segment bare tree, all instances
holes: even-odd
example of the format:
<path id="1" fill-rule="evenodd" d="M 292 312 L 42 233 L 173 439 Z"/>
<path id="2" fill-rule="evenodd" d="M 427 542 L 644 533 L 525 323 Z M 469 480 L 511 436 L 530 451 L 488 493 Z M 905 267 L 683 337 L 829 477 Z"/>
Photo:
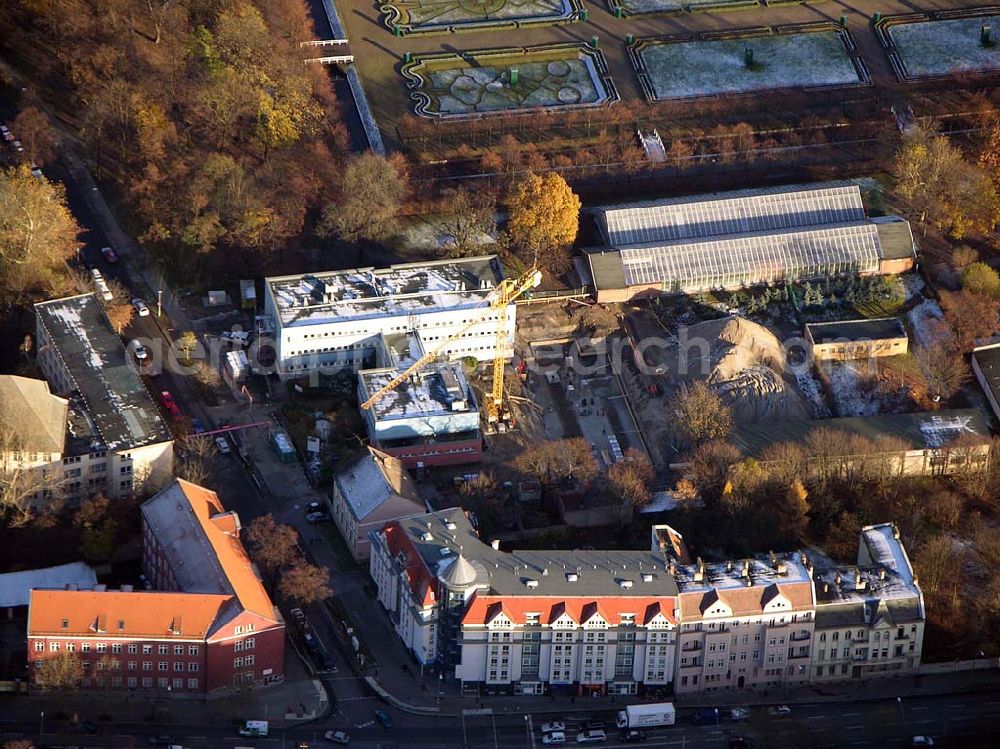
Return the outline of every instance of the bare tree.
<path id="1" fill-rule="evenodd" d="M 216 453 L 216 447 L 212 439 L 202 435 L 188 434 L 179 440 L 181 457 L 176 470 L 178 476 L 194 484 L 205 485 L 210 475 L 210 467 L 209 462 Z"/>
<path id="2" fill-rule="evenodd" d="M 332 591 L 328 584 L 329 578 L 329 570 L 324 567 L 319 567 L 300 560 L 282 574 L 279 584 L 279 591 L 282 598 L 302 604 L 308 604 L 324 600 L 332 595 Z"/>
<path id="3" fill-rule="evenodd" d="M 616 495 L 630 505 L 637 507 L 644 505 L 649 501 L 651 496 L 650 485 L 654 477 L 654 471 L 648 456 L 634 449 L 629 449 L 623 460 L 615 463 L 610 467 L 607 473 L 608 481 Z"/>
<path id="4" fill-rule="evenodd" d="M 584 488 L 588 487 L 598 475 L 598 466 L 590 450 L 589 444 L 583 437 L 541 443 L 531 450 L 523 453 L 515 460 L 514 467 L 519 471 L 534 477 L 546 484 L 555 486 L 574 479 Z"/>
<path id="5" fill-rule="evenodd" d="M 295 561 L 298 556 L 298 535 L 292 527 L 276 523 L 272 515 L 266 515 L 254 519 L 247 528 L 247 539 L 251 554 L 256 562 L 272 582 L 279 570 Z"/>
<path id="6" fill-rule="evenodd" d="M 44 500 L 46 504 L 58 503 L 64 495 L 65 480 L 62 468 L 58 461 L 49 464 L 27 460 L 31 452 L 15 420 L 5 419 L 0 422 L 0 509 L 10 526 L 24 525 L 32 519 L 32 504 Z"/>
<path id="7" fill-rule="evenodd" d="M 487 245 L 496 229 L 495 221 L 496 205 L 495 198 L 487 192 L 463 184 L 459 188 L 450 189 L 445 193 L 446 207 L 440 222 L 442 228 L 451 238 L 448 248 L 450 256 L 460 257 L 481 252 Z"/>
<path id="8" fill-rule="evenodd" d="M 680 391 L 674 400 L 671 416 L 674 428 L 680 438 L 690 445 L 697 445 L 714 440 L 722 440 L 728 437 L 732 427 L 732 411 L 712 388 L 699 379 Z"/>
<path id="9" fill-rule="evenodd" d="M 29 106 L 21 111 L 11 124 L 12 129 L 22 144 L 28 156 L 33 162 L 43 166 L 53 161 L 56 155 L 56 138 L 46 116 L 37 107 Z"/>
<path id="10" fill-rule="evenodd" d="M 83 677 L 83 669 L 81 661 L 75 653 L 67 652 L 62 652 L 35 662 L 34 667 L 33 682 L 36 687 L 46 692 L 75 690 Z"/>

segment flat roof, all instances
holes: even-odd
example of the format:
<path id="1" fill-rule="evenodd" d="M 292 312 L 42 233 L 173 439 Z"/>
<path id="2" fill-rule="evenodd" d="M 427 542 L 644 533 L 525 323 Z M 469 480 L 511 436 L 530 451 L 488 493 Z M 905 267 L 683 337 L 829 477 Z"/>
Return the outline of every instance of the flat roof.
<path id="1" fill-rule="evenodd" d="M 97 585 L 97 577 L 94 569 L 84 562 L 74 562 L 58 566 L 0 574 L 0 608 L 8 608 L 28 605 L 32 589 L 88 589 Z"/>
<path id="2" fill-rule="evenodd" d="M 265 284 L 275 304 L 282 326 L 310 325 L 350 320 L 411 314 L 482 306 L 490 292 L 504 278 L 498 257 L 490 256 L 395 265 L 384 268 L 366 268 L 267 278 Z"/>
<path id="3" fill-rule="evenodd" d="M 900 338 L 906 338 L 907 334 L 902 322 L 898 317 L 886 318 L 849 320 L 832 322 L 807 323 L 806 327 L 815 342 L 820 343 L 841 340 L 855 341 Z"/>
<path id="4" fill-rule="evenodd" d="M 119 337 L 112 329 L 94 293 L 37 303 L 35 307 L 36 315 L 58 352 L 71 377 L 101 441 L 106 448 L 113 451 L 170 441 L 172 437 L 155 403 L 140 378 Z"/>
<path id="5" fill-rule="evenodd" d="M 870 438 L 889 436 L 900 439 L 911 449 L 936 449 L 946 447 L 960 437 L 972 436 L 981 438 L 984 444 L 990 439 L 989 425 L 986 417 L 980 409 L 955 409 L 930 412 L 837 418 L 749 425 L 742 427 L 730 437 L 730 442 L 748 456 L 759 458 L 769 445 L 784 442 L 804 443 L 812 432 L 821 429 L 837 430 Z"/>
<path id="6" fill-rule="evenodd" d="M 460 555 L 471 564 L 476 573 L 474 585 L 486 594 L 515 596 L 606 597 L 670 597 L 678 595 L 678 587 L 668 569 L 669 564 L 663 555 L 649 550 L 588 550 L 502 551 L 482 542 L 462 509 L 457 507 L 432 513 L 403 518 L 396 522 L 429 571 L 436 576 L 442 576 Z"/>
<path id="7" fill-rule="evenodd" d="M 762 557 L 746 559 L 738 559 L 726 562 L 703 563 L 701 567 L 704 571 L 702 580 L 696 581 L 695 576 L 700 567 L 697 563 L 677 566 L 675 575 L 681 593 L 704 592 L 719 590 L 744 589 L 750 587 L 764 587 L 774 584 L 806 583 L 812 579 L 810 573 L 803 563 L 800 554 L 796 552 L 786 552 L 774 555 L 774 559 Z M 747 575 L 742 574 L 746 565 Z"/>
<path id="8" fill-rule="evenodd" d="M 371 411 L 376 422 L 388 420 L 422 418 L 462 413 L 477 413 L 478 409 L 473 392 L 460 361 L 429 366 L 401 382 L 383 396 L 372 406 Z M 362 383 L 364 392 L 370 395 L 385 387 L 400 372 L 395 367 L 386 369 L 361 371 L 358 375 Z"/>
<path id="9" fill-rule="evenodd" d="M 1000 404 L 1000 344 L 993 344 L 973 349 L 972 356 L 982 375 L 978 378 L 981 384 L 987 387 L 995 400 Z"/>

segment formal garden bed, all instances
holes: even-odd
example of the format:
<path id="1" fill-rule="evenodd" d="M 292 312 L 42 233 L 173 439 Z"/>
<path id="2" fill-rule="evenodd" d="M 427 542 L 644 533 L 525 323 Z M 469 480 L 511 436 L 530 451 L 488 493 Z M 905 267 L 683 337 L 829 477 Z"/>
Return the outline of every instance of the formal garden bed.
<path id="1" fill-rule="evenodd" d="M 618 94 L 608 74 L 603 55 L 597 50 L 581 43 L 543 47 L 418 55 L 402 66 L 401 73 L 406 77 L 416 115 L 439 118 L 458 118 L 533 109 L 568 109 L 606 105 L 618 99 Z"/>
<path id="2" fill-rule="evenodd" d="M 628 50 L 647 100 L 654 101 L 781 90 L 826 88 L 865 85 L 870 82 L 867 70 L 855 50 L 855 46 L 848 32 L 832 24 L 819 24 L 790 31 L 758 29 L 727 33 L 724 38 L 658 37 L 637 40 Z"/>
<path id="3" fill-rule="evenodd" d="M 923 14 L 889 17 L 880 20 L 878 27 L 879 38 L 887 49 L 897 77 L 901 80 L 937 78 L 958 74 L 986 74 L 1000 72 L 1000 46 L 997 42 L 997 35 L 1000 30 L 1000 15 L 973 10 L 931 15 Z"/>
<path id="4" fill-rule="evenodd" d="M 520 29 L 524 26 L 564 23 L 576 20 L 584 13 L 580 0 L 393 0 L 380 7 L 384 24 L 397 35 L 437 33 L 494 28 Z"/>
<path id="5" fill-rule="evenodd" d="M 718 10 L 731 10 L 743 8 L 755 8 L 760 6 L 759 0 L 608 0 L 608 6 L 613 15 L 617 17 L 662 14 L 670 13 Z"/>

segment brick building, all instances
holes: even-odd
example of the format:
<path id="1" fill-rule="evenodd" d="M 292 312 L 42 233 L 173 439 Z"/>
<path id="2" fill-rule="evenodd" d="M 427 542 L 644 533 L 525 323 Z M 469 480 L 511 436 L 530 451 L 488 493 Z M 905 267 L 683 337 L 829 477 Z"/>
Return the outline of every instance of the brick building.
<path id="1" fill-rule="evenodd" d="M 158 591 L 106 590 L 102 585 L 90 590 L 32 590 L 28 624 L 28 658 L 31 665 L 64 651 L 78 654 L 85 668 L 83 686 L 201 692 L 278 681 L 283 678 L 284 623 L 263 587 L 239 539 L 240 522 L 235 513 L 224 511 L 215 492 L 179 479 L 142 505 L 144 569 Z"/>

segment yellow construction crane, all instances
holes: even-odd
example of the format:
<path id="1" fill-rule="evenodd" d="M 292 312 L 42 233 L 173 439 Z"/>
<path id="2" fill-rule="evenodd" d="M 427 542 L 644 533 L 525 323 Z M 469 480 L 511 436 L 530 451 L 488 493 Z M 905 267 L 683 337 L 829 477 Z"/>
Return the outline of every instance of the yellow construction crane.
<path id="1" fill-rule="evenodd" d="M 492 424 L 498 421 L 502 413 L 504 389 L 504 372 L 506 341 L 506 326 L 508 306 L 525 292 L 540 285 L 542 274 L 537 268 L 533 267 L 517 279 L 503 279 L 490 293 L 486 298 L 478 316 L 422 356 L 409 367 L 395 376 L 383 387 L 371 395 L 361 406 L 365 410 L 372 408 L 383 396 L 436 358 L 449 343 L 460 337 L 471 328 L 482 323 L 488 310 L 497 310 L 495 353 L 493 367 L 493 379 L 491 395 L 486 404 L 487 421 Z"/>

